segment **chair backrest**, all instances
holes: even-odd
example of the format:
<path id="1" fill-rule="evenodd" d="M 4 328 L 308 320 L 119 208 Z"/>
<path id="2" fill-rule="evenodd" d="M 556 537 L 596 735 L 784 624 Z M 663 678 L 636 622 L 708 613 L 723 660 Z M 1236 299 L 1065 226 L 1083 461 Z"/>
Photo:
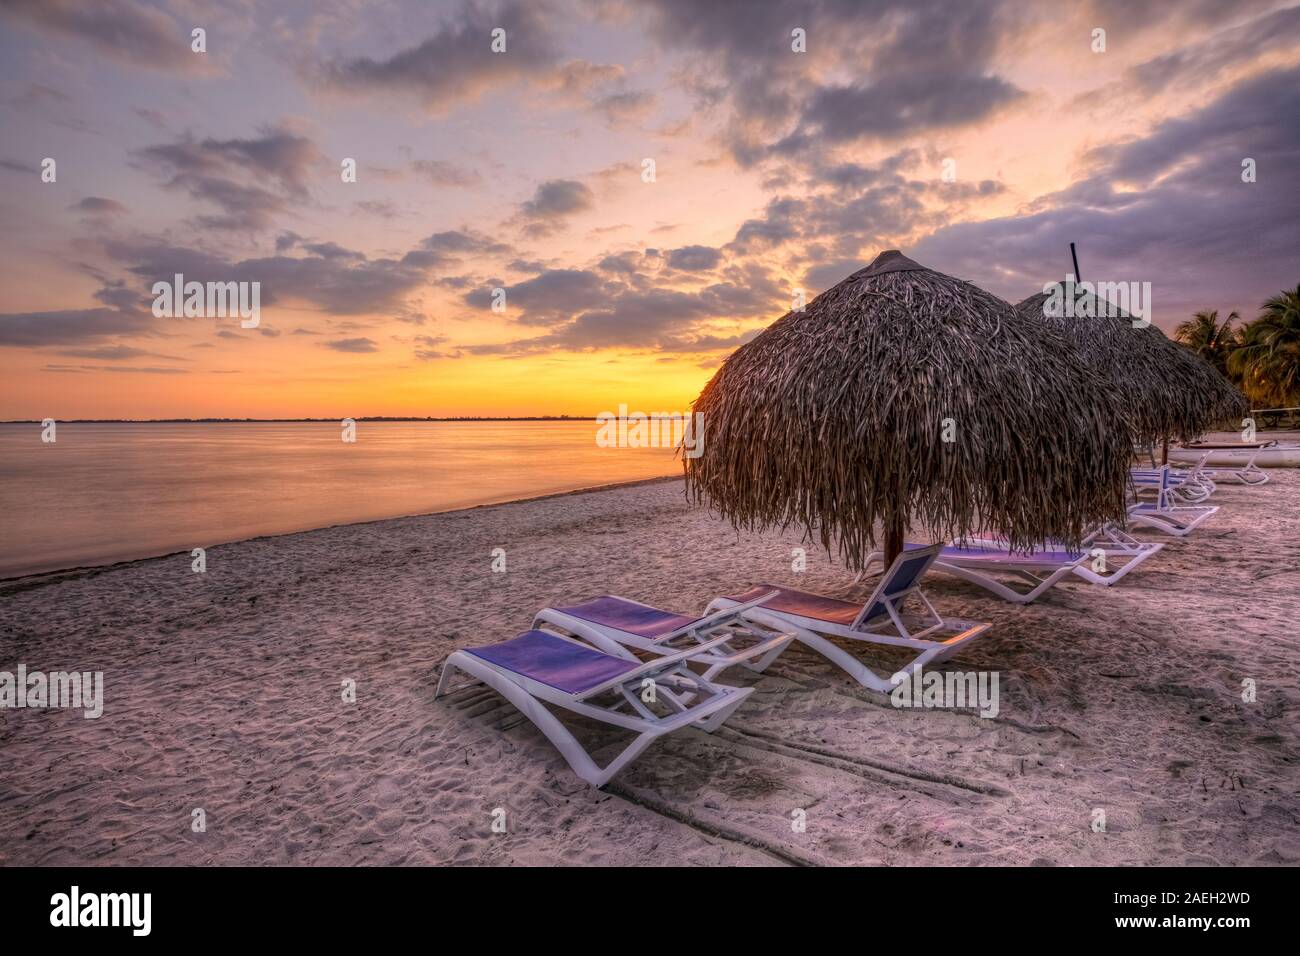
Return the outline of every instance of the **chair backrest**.
<path id="1" fill-rule="evenodd" d="M 1185 480 L 1192 480 L 1196 479 L 1204 468 L 1208 460 L 1213 453 L 1212 451 L 1206 451 L 1201 457 L 1188 471 Z"/>
<path id="2" fill-rule="evenodd" d="M 912 591 L 916 590 L 925 574 L 944 548 L 943 543 L 904 549 L 882 576 L 879 583 L 849 627 L 856 629 L 866 622 L 888 613 L 885 601 L 900 605 Z"/>

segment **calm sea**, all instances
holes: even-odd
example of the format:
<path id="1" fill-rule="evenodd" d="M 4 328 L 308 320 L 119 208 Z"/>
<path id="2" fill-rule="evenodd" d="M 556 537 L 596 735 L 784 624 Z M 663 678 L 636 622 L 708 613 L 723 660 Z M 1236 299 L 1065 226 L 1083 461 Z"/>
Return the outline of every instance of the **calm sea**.
<path id="1" fill-rule="evenodd" d="M 622 449 L 597 447 L 595 422 L 362 422 L 358 422 L 356 443 L 343 443 L 339 423 L 58 424 L 55 443 L 42 443 L 40 425 L 0 424 L 0 578 L 83 565 L 100 564 L 335 524 L 461 508 L 617 482 L 682 473 L 672 449 Z"/>

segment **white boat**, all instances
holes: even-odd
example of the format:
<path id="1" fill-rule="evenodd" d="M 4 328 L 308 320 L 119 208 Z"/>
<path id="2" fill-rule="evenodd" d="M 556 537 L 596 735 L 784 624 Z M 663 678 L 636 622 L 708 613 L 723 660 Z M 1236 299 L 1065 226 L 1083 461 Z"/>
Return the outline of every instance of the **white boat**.
<path id="1" fill-rule="evenodd" d="M 1280 443 L 1276 441 L 1256 442 L 1218 442 L 1192 443 L 1169 447 L 1169 458 L 1171 462 L 1194 464 L 1202 459 L 1206 452 L 1211 452 L 1205 463 L 1206 467 L 1225 467 L 1244 468 L 1252 464 L 1257 468 L 1278 467 L 1300 467 L 1300 443 Z"/>

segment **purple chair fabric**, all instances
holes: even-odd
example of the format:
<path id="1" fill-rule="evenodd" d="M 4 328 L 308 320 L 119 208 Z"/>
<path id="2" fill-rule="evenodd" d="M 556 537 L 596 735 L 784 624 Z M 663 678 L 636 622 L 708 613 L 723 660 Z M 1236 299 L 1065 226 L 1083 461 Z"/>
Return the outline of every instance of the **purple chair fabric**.
<path id="1" fill-rule="evenodd" d="M 774 591 L 779 593 L 759 606 L 758 610 L 774 610 L 847 626 L 852 624 L 861 609 L 861 605 L 770 584 L 758 584 L 741 594 L 731 596 L 727 599 L 741 604 L 755 600 Z"/>
<path id="2" fill-rule="evenodd" d="M 952 545 L 943 548 L 940 557 L 952 557 L 967 560 L 982 560 L 990 563 L 1011 562 L 1018 565 L 1037 564 L 1047 567 L 1056 567 L 1064 563 L 1072 563 L 1082 557 L 1082 552 L 1059 550 L 1055 551 L 1015 552 L 996 548 L 964 547 Z"/>
<path id="3" fill-rule="evenodd" d="M 554 609 L 585 621 L 606 626 L 643 637 L 652 639 L 693 624 L 698 618 L 648 607 L 610 595 L 606 595 L 577 605 Z"/>
<path id="4" fill-rule="evenodd" d="M 759 609 L 771 609 L 844 626 L 851 626 L 858 620 L 862 605 L 768 584 L 758 584 L 741 595 L 731 596 L 729 600 L 740 602 L 752 601 L 775 589 L 780 593 L 766 602 Z M 932 553 L 914 557 L 904 557 L 898 568 L 885 584 L 882 594 L 887 597 L 894 597 L 910 589 L 926 571 L 934 559 Z M 861 619 L 864 624 L 888 613 L 884 602 L 876 600 Z M 905 544 L 905 551 L 928 547 L 928 545 Z"/>
<path id="5" fill-rule="evenodd" d="M 567 641 L 541 630 L 530 630 L 504 642 L 483 647 L 467 649 L 468 653 L 510 671 L 571 694 L 581 693 L 638 667 L 637 662 L 620 659 Z"/>

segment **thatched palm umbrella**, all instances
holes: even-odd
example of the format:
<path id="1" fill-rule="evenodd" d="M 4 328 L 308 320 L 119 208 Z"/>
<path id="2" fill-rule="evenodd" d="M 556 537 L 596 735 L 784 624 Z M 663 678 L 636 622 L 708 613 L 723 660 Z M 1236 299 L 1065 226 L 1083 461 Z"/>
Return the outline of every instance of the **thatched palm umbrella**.
<path id="1" fill-rule="evenodd" d="M 1190 441 L 1221 420 L 1243 417 L 1250 409 L 1244 396 L 1219 371 L 1189 349 L 1169 340 L 1154 324 L 1134 326 L 1132 316 L 1081 286 L 1063 283 L 1062 297 L 1076 302 L 1075 312 L 1083 311 L 1091 315 L 1049 314 L 1063 310 L 1048 306 L 1053 297 L 1042 291 L 1018 303 L 1016 308 L 1023 316 L 1044 322 L 1063 333 L 1095 370 L 1109 379 L 1122 407 L 1121 416 L 1134 444 L 1158 444 L 1172 437 Z"/>
<path id="2" fill-rule="evenodd" d="M 801 524 L 828 549 L 835 540 L 847 565 L 858 570 L 881 525 L 888 558 L 900 551 L 904 529 L 916 524 L 947 540 L 994 529 L 1025 549 L 1053 536 L 1074 543 L 1097 521 L 1122 520 L 1130 448 L 1126 432 L 1113 426 L 1119 408 L 1102 381 L 1074 354 L 1060 334 L 1016 313 L 1010 305 L 973 285 L 926 268 L 891 250 L 797 311 L 788 313 L 728 358 L 697 398 L 693 409 L 705 417 L 701 457 L 686 460 L 687 489 L 744 529 Z"/>

